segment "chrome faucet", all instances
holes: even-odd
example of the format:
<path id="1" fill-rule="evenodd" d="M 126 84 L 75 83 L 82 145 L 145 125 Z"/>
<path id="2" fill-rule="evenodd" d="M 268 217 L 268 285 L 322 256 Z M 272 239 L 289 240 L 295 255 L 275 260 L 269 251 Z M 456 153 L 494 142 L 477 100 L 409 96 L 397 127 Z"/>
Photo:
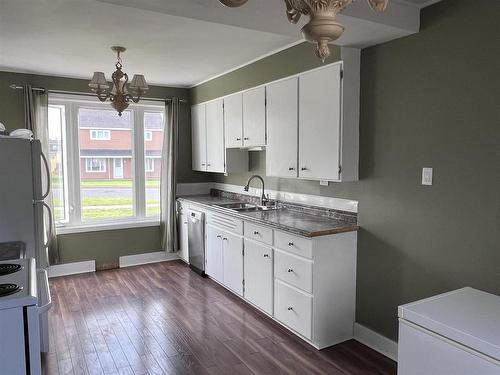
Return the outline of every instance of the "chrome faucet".
<path id="1" fill-rule="evenodd" d="M 265 184 L 263 178 L 259 175 L 252 175 L 248 180 L 246 186 L 245 184 L 244 190 L 248 192 L 250 186 L 249 186 L 251 181 L 255 178 L 259 179 L 262 183 L 262 193 L 260 199 L 260 205 L 263 206 L 267 205 L 268 201 L 269 203 L 269 199 L 265 194 Z"/>

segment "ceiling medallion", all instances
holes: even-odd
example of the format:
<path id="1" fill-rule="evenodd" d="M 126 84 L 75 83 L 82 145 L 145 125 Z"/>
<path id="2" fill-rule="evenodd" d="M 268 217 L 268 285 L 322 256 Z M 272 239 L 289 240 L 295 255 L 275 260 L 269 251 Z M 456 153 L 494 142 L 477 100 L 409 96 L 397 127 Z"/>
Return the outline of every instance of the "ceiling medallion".
<path id="1" fill-rule="evenodd" d="M 115 65 L 116 70 L 112 74 L 112 80 L 113 86 L 112 90 L 108 93 L 109 85 L 103 72 L 94 72 L 92 79 L 89 85 L 91 89 L 97 96 L 100 101 L 104 102 L 109 99 L 113 108 L 117 111 L 119 116 L 121 116 L 123 111 L 129 106 L 130 102 L 138 103 L 142 95 L 149 89 L 145 79 L 144 75 L 136 74 L 133 76 L 132 81 L 128 84 L 129 79 L 127 73 L 122 71 L 122 60 L 120 54 L 126 51 L 125 47 L 114 46 L 110 49 L 116 53 L 117 53 L 117 61 Z"/>
<path id="2" fill-rule="evenodd" d="M 309 16 L 310 20 L 302 29 L 302 33 L 305 39 L 310 42 L 316 43 L 315 55 L 323 61 L 330 55 L 328 43 L 332 42 L 340 37 L 344 30 L 344 26 L 336 21 L 336 15 L 350 5 L 355 0 L 284 0 L 286 7 L 286 13 L 289 21 L 294 24 L 298 22 L 302 14 Z M 372 9 L 379 12 L 383 12 L 386 8 L 389 0 L 367 0 Z M 248 0 L 218 0 L 223 4 L 229 7 L 238 7 L 246 3 Z"/>

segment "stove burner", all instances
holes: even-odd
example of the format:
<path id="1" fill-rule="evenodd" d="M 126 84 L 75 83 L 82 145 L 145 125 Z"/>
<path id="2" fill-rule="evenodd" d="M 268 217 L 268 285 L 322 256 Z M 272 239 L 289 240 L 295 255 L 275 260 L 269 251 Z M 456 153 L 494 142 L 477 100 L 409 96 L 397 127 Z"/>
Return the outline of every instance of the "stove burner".
<path id="1" fill-rule="evenodd" d="M 7 296 L 15 293 L 21 290 L 23 288 L 16 284 L 0 284 L 0 297 Z"/>
<path id="2" fill-rule="evenodd" d="M 0 276 L 5 275 L 6 275 L 17 272 L 18 271 L 23 267 L 19 264 L 3 263 L 5 264 L 0 264 Z"/>

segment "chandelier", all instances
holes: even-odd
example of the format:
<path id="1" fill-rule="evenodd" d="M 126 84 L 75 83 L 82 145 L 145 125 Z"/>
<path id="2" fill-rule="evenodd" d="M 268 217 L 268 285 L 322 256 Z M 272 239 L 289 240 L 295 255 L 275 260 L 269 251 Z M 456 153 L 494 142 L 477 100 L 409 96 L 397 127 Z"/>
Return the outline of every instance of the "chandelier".
<path id="1" fill-rule="evenodd" d="M 117 111 L 119 116 L 121 116 L 123 111 L 128 107 L 131 101 L 138 103 L 142 95 L 149 89 L 145 79 L 144 75 L 135 74 L 130 83 L 128 83 L 129 79 L 128 74 L 122 71 L 122 60 L 120 54 L 125 52 L 126 48 L 118 46 L 114 46 L 110 49 L 117 54 L 117 61 L 115 65 L 116 69 L 112 74 L 112 80 L 113 86 L 111 91 L 109 92 L 109 85 L 103 72 L 94 72 L 89 86 L 101 102 L 104 102 L 109 99 L 113 108 Z"/>
<path id="2" fill-rule="evenodd" d="M 299 20 L 302 14 L 309 16 L 310 20 L 302 29 L 303 36 L 308 41 L 316 44 L 315 55 L 323 61 L 330 55 L 328 44 L 340 37 L 344 30 L 344 26 L 336 21 L 336 15 L 350 5 L 355 0 L 284 0 L 286 7 L 286 14 L 289 22 L 296 24 Z M 367 0 L 371 8 L 379 12 L 383 12 L 386 8 L 389 0 Z M 229 7 L 238 7 L 246 3 L 248 0 L 218 0 L 223 4 Z"/>

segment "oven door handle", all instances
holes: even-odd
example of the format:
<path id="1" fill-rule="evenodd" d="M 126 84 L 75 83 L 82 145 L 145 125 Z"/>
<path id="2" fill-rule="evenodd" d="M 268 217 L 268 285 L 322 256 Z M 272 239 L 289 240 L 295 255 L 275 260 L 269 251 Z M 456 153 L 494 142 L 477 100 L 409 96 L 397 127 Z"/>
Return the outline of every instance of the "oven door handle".
<path id="1" fill-rule="evenodd" d="M 45 269 L 38 269 L 37 274 L 38 278 L 37 279 L 39 289 L 38 294 L 39 303 L 38 308 L 39 315 L 40 315 L 46 312 L 51 308 L 52 304 L 47 272 Z"/>

